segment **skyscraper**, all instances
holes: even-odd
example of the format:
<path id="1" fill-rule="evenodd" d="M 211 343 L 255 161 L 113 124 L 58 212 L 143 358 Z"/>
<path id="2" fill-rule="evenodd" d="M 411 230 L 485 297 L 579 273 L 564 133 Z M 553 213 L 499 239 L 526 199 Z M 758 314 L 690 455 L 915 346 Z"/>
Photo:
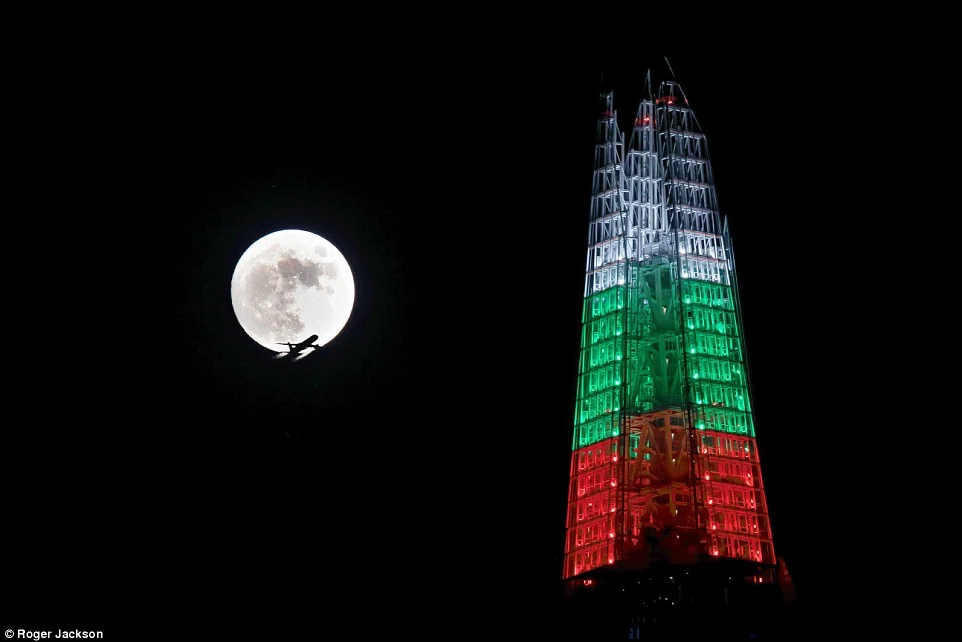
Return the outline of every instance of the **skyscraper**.
<path id="1" fill-rule="evenodd" d="M 578 380 L 571 462 L 563 577 L 572 585 L 588 586 L 607 573 L 641 573 L 658 566 L 706 567 L 723 565 L 749 583 L 772 583 L 776 562 L 756 442 L 735 269 L 727 222 L 720 217 L 705 136 L 679 83 L 666 81 L 640 101 L 627 145 L 619 127 L 612 93 L 603 94 L 595 150 Z"/>

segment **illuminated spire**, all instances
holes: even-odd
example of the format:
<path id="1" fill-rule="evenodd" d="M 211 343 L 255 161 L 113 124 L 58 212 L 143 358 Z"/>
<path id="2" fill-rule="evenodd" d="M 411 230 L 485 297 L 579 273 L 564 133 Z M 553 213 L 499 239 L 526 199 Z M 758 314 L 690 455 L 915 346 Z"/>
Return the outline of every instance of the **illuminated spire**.
<path id="1" fill-rule="evenodd" d="M 595 151 L 583 314 L 583 326 L 575 418 L 564 576 L 569 578 L 603 565 L 642 569 L 651 561 L 652 541 L 658 541 L 658 555 L 677 562 L 726 557 L 770 564 L 775 562 L 754 432 L 730 242 L 721 227 L 705 137 L 678 82 L 664 81 L 652 97 L 648 78 L 648 94 L 639 104 L 626 151 L 611 93 L 603 94 Z M 647 530 L 671 528 L 675 538 L 651 538 Z"/>

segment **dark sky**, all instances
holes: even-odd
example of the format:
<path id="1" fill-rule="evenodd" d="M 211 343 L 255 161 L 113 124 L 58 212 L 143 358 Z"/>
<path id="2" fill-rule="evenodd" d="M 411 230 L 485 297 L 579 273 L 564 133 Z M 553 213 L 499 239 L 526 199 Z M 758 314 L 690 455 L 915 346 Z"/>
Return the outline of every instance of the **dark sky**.
<path id="1" fill-rule="evenodd" d="M 821 601 L 831 593 L 840 517 L 838 491 L 815 480 L 835 447 L 826 435 L 850 379 L 843 343 L 812 286 L 833 280 L 842 265 L 806 229 L 813 212 L 832 217 L 831 207 L 806 192 L 819 152 L 812 144 L 822 107 L 802 98 L 802 80 L 829 68 L 828 58 L 801 58 L 789 46 L 751 57 L 721 51 L 697 56 L 674 50 L 633 53 L 633 62 L 605 63 L 603 54 L 554 54 L 520 47 L 515 56 L 456 55 L 441 65 L 437 50 L 308 65 L 304 50 L 295 55 L 203 51 L 163 56 L 141 72 L 128 134 L 104 171 L 104 180 L 132 176 L 129 218 L 108 233 L 126 241 L 91 259 L 116 273 L 114 316 L 83 321 L 102 338 L 91 359 L 74 361 L 76 387 L 58 398 L 75 409 L 72 422 L 53 422 L 41 436 L 25 436 L 15 470 L 20 480 L 38 464 L 46 471 L 15 504 L 40 532 L 17 539 L 24 560 L 42 559 L 49 569 L 97 573 L 103 589 L 102 609 L 171 605 L 213 627 L 238 607 L 255 619 L 301 626 L 322 614 L 327 626 L 353 622 L 350 607 L 381 602 L 404 613 L 395 625 L 432 628 L 422 614 L 433 609 L 497 625 L 518 614 L 533 628 L 554 596 L 561 567 L 594 136 L 602 73 L 626 129 L 641 97 L 646 66 L 662 79 L 666 52 L 708 137 L 720 207 L 730 220 L 740 278 L 760 452 L 778 555 L 785 556 L 803 599 Z M 233 315 L 228 287 L 235 262 L 253 240 L 284 227 L 306 229 L 331 240 L 350 261 L 358 293 L 347 329 L 321 351 L 295 364 L 279 364 L 246 336 Z M 67 541 L 55 536 L 60 521 L 87 525 Z M 110 377 L 99 379 L 96 357 L 110 363 Z M 51 593 L 68 601 L 68 587 Z"/>

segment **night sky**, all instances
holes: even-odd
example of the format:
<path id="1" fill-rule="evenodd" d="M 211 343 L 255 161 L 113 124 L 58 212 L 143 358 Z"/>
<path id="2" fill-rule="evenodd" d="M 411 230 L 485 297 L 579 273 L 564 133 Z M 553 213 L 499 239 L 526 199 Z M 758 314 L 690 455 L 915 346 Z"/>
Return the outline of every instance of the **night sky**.
<path id="1" fill-rule="evenodd" d="M 669 51 L 636 52 L 636 63 L 605 64 L 603 55 L 551 55 L 519 47 L 518 56 L 459 56 L 439 66 L 436 51 L 344 60 L 321 69 L 252 51 L 240 56 L 212 50 L 163 56 L 142 72 L 139 115 L 110 166 L 132 176 L 141 199 L 111 236 L 145 244 L 92 259 L 121 273 L 112 294 L 123 318 L 83 321 L 103 338 L 68 367 L 76 386 L 44 401 L 73 407 L 73 421 L 51 421 L 40 436 L 26 433 L 8 473 L 23 489 L 10 508 L 38 527 L 16 539 L 20 572 L 94 574 L 98 591 L 60 584 L 44 589 L 48 604 L 81 610 L 92 623 L 160 608 L 208 627 L 359 627 L 362 632 L 449 630 L 438 614 L 455 616 L 462 627 L 517 625 L 528 632 L 548 625 L 561 571 L 594 140 L 600 90 L 613 89 L 622 130 L 632 122 L 648 65 L 656 82 L 666 77 L 666 52 L 708 139 L 720 207 L 731 226 L 740 283 L 762 468 L 778 555 L 785 557 L 802 601 L 827 601 L 840 548 L 828 537 L 844 511 L 812 470 L 831 444 L 804 435 L 825 428 L 848 383 L 841 338 L 812 297 L 812 284 L 832 279 L 839 267 L 803 226 L 817 202 L 803 190 L 819 150 L 808 144 L 812 104 L 798 100 L 799 79 L 827 61 L 797 58 L 788 48 L 770 51 L 765 62 L 721 52 L 705 57 Z M 228 289 L 235 262 L 262 235 L 284 228 L 303 228 L 331 240 L 350 261 L 358 295 L 346 329 L 328 345 L 298 363 L 279 363 L 246 335 L 234 317 Z M 732 69 L 777 64 L 781 73 L 733 74 Z M 66 540 L 56 530 L 73 519 L 87 524 Z M 96 357 L 112 365 L 106 379 L 91 365 Z M 23 487 L 37 464 L 49 472 Z"/>

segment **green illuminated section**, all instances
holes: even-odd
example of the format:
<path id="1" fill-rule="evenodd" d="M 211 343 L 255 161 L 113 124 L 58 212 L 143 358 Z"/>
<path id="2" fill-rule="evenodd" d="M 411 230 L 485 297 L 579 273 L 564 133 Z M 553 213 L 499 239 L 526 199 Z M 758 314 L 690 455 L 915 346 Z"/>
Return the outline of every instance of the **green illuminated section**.
<path id="1" fill-rule="evenodd" d="M 586 298 L 584 303 L 577 401 L 575 413 L 575 429 L 573 449 L 577 449 L 617 435 L 621 417 L 623 358 L 626 286 L 616 286 Z"/>
<path id="2" fill-rule="evenodd" d="M 685 367 L 691 392 L 689 398 L 696 428 L 746 435 L 754 437 L 754 433 L 741 338 L 730 286 L 682 278 L 681 285 L 685 323 L 685 344 L 687 351 Z"/>
<path id="3" fill-rule="evenodd" d="M 573 450 L 617 435 L 623 414 L 634 415 L 671 408 L 689 410 L 697 428 L 754 436 L 741 339 L 730 287 L 719 283 L 677 278 L 675 264 L 665 261 L 629 265 L 627 283 L 586 297 L 584 304 Z"/>

